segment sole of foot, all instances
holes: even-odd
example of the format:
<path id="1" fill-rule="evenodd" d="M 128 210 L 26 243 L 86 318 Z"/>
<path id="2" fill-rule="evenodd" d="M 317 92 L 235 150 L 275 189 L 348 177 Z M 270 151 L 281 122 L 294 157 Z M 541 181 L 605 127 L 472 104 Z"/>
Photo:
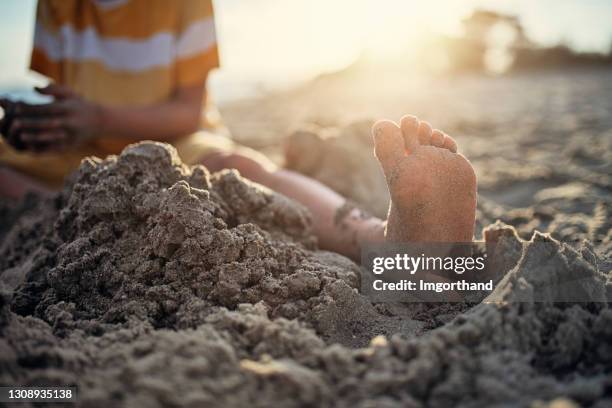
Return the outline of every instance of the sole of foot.
<path id="1" fill-rule="evenodd" d="M 375 123 L 372 129 L 375 145 L 375 154 L 381 165 L 390 191 L 391 201 L 385 234 L 387 241 L 400 242 L 471 242 L 473 238 L 477 197 L 477 182 L 473 168 L 467 159 L 457 152 L 457 144 L 454 139 L 413 116 L 404 116 L 398 125 L 390 120 L 382 120 Z"/>

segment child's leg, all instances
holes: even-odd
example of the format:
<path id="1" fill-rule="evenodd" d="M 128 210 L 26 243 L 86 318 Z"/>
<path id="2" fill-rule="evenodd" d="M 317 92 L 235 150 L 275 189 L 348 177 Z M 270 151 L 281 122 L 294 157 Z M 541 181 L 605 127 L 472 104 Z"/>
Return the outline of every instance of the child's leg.
<path id="1" fill-rule="evenodd" d="M 354 259 L 359 259 L 361 244 L 369 242 L 380 242 L 386 239 L 397 242 L 470 242 L 473 237 L 477 194 L 475 173 L 469 161 L 457 152 L 457 145 L 454 139 L 411 116 L 404 116 L 399 126 L 391 121 L 379 121 L 374 126 L 375 152 L 386 178 L 391 198 L 391 204 L 387 221 L 365 216 L 359 210 L 348 207 L 344 198 L 318 182 L 296 173 L 278 168 L 262 155 L 248 149 L 229 154 L 215 153 L 202 162 L 213 171 L 235 167 L 244 176 L 296 200 L 308 208 L 313 214 L 315 230 L 322 248 L 341 253 Z"/>
<path id="2" fill-rule="evenodd" d="M 52 193 L 52 191 L 33 179 L 7 167 L 0 166 L 0 198 L 7 198 L 17 201 L 21 199 L 29 192 L 33 192 L 42 195 L 48 195 Z"/>
<path id="3" fill-rule="evenodd" d="M 385 224 L 383 220 L 366 215 L 358 209 L 349 206 L 344 198 L 329 188 L 317 181 L 292 171 L 279 168 L 262 155 L 247 149 L 242 149 L 235 153 L 214 153 L 204 158 L 201 162 L 212 171 L 216 171 L 226 168 L 235 168 L 245 177 L 293 199 L 299 202 L 310 210 L 313 216 L 313 226 L 321 247 L 328 250 L 340 253 L 353 259 L 359 259 L 361 245 L 366 242 L 384 241 Z"/>

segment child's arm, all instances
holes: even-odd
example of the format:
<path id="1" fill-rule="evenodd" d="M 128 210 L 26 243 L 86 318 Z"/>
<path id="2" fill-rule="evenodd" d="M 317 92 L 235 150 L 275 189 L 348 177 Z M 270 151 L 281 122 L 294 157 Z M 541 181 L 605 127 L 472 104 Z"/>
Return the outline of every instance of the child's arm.
<path id="1" fill-rule="evenodd" d="M 15 111 L 15 117 L 9 133 L 22 133 L 25 143 L 35 144 L 38 139 L 44 139 L 49 146 L 66 144 L 68 138 L 75 142 L 101 135 L 134 140 L 144 140 L 171 141 L 197 130 L 199 126 L 205 89 L 204 84 L 194 86 L 179 88 L 169 100 L 157 104 L 140 107 L 111 107 L 87 101 L 74 94 L 71 90 L 63 86 L 53 85 L 37 90 L 41 93 L 55 97 L 56 101 L 43 105 L 30 105 L 20 104 Z"/>
<path id="2" fill-rule="evenodd" d="M 171 99 L 165 102 L 145 107 L 132 107 L 128 108 L 110 107 L 100 106 L 100 130 L 102 134 L 120 138 L 125 137 L 133 139 L 144 139 L 170 142 L 178 138 L 194 132 L 199 128 L 201 122 L 202 108 L 205 89 L 204 84 L 178 89 Z"/>

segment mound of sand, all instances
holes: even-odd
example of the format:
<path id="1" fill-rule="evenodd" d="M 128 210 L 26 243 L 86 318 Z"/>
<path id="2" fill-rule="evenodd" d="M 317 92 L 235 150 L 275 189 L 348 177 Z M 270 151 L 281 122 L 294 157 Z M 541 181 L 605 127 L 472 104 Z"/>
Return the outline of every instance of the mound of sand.
<path id="1" fill-rule="evenodd" d="M 447 308 L 445 320 L 432 325 L 444 307 L 428 305 L 373 304 L 357 293 L 359 269 L 347 258 L 318 250 L 310 228 L 309 214 L 296 203 L 247 181 L 231 170 L 211 175 L 202 167 L 183 166 L 172 147 L 154 142 L 130 146 L 118 157 L 85 160 L 74 182 L 52 201 L 28 200 L 19 208 L 0 211 L 3 232 L 0 236 L 0 383 L 16 385 L 78 385 L 80 406 L 390 406 L 489 406 L 512 401 L 518 405 L 564 397 L 585 405 L 603 407 L 611 404 L 612 340 L 612 313 L 607 306 L 611 293 L 610 277 L 598 269 L 598 259 L 587 243 L 577 250 L 541 234 L 522 242 L 513 228 L 498 223 L 485 230 L 486 241 L 507 249 L 494 259 L 504 267 L 496 291 L 498 304 L 479 304 L 458 315 L 458 309 Z M 578 273 L 575 290 L 589 294 L 594 302 L 583 304 L 557 303 L 565 294 L 557 283 Z M 548 288 L 541 302 L 535 302 L 533 293 Z M 539 250 L 542 240 L 556 250 L 544 253 Z"/>

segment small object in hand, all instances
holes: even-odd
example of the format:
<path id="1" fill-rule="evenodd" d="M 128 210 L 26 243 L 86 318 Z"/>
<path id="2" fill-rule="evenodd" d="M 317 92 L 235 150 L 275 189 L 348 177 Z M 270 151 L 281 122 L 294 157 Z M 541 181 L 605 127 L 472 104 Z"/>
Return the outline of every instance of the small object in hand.
<path id="1" fill-rule="evenodd" d="M 15 105 L 13 102 L 7 100 L 3 100 L 1 105 L 4 112 L 2 119 L 0 122 L 0 135 L 6 138 L 8 137 L 8 131 L 14 117 Z"/>
<path id="2" fill-rule="evenodd" d="M 21 137 L 21 131 L 9 133 L 10 129 L 15 117 L 16 109 L 18 103 L 3 99 L 0 105 L 5 113 L 0 121 L 0 134 L 6 141 L 10 145 L 17 150 L 21 151 L 26 149 L 26 146 L 24 142 Z"/>

